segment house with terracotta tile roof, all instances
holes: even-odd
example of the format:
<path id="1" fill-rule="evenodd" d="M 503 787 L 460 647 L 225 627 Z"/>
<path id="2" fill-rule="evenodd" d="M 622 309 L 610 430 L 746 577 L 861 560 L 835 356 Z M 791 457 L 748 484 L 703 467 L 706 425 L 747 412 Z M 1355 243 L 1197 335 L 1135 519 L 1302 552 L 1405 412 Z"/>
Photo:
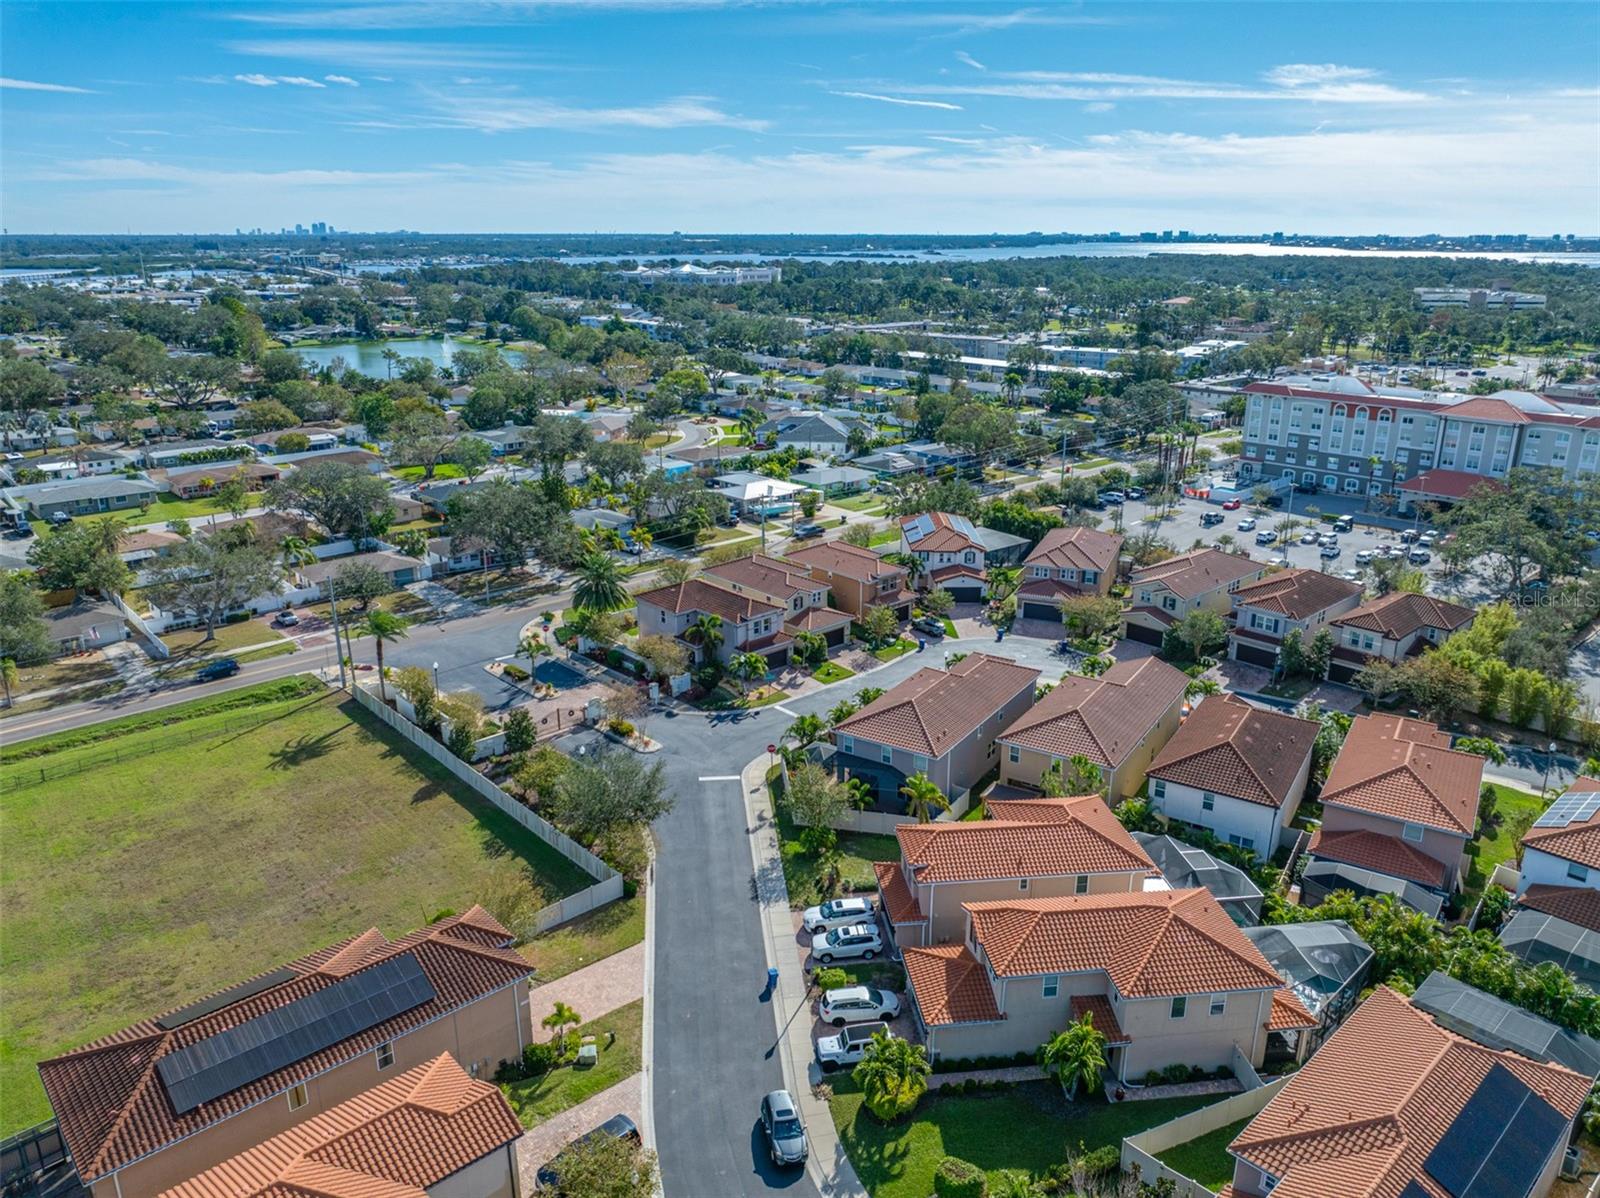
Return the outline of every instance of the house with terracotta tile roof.
<path id="1" fill-rule="evenodd" d="M 1230 694 L 1220 693 L 1205 697 L 1148 767 L 1150 805 L 1156 811 L 1182 824 L 1203 828 L 1230 844 L 1268 858 L 1276 851 L 1283 828 L 1293 821 L 1306 787 L 1319 723 L 1254 706 Z"/>
<path id="2" fill-rule="evenodd" d="M 1008 658 L 974 652 L 946 670 L 923 668 L 832 728 L 836 769 L 872 781 L 882 804 L 903 809 L 904 800 L 898 793 L 906 779 L 921 772 L 951 798 L 969 789 L 995 766 L 995 734 L 1031 706 L 1039 671 Z"/>
<path id="3" fill-rule="evenodd" d="M 518 1058 L 529 1039 L 529 965 L 512 947 L 512 935 L 477 906 L 391 941 L 375 928 L 38 1065 L 40 1076 L 80 1177 L 95 1198 L 159 1193 L 340 1106 L 392 1077 L 448 1054 L 471 1076 L 489 1078 L 502 1060 Z"/>
<path id="4" fill-rule="evenodd" d="M 739 595 L 746 595 L 784 609 L 784 628 L 792 634 L 805 630 L 822 635 L 830 647 L 840 646 L 847 640 L 851 615 L 827 606 L 828 587 L 810 576 L 809 572 L 782 559 L 755 552 L 749 555 L 702 569 L 702 577 Z"/>
<path id="5" fill-rule="evenodd" d="M 896 828 L 901 860 L 875 863 L 880 904 L 900 946 L 929 946 L 958 942 L 965 933 L 964 903 L 1016 897 L 1044 897 L 1139 890 L 1156 866 L 1097 795 L 1075 797 L 987 803 L 985 820 L 903 824 Z"/>
<path id="6" fill-rule="evenodd" d="M 1183 553 L 1134 571 L 1130 582 L 1131 606 L 1125 614 L 1124 636 L 1141 642 L 1160 645 L 1166 631 L 1191 611 L 1203 608 L 1224 616 L 1231 610 L 1231 594 L 1242 585 L 1263 578 L 1269 566 L 1239 553 L 1203 548 Z"/>
<path id="7" fill-rule="evenodd" d="M 811 543 L 789 549 L 786 560 L 803 568 L 815 579 L 829 586 L 828 605 L 860 619 L 871 606 L 888 606 L 900 620 L 909 619 L 914 596 L 908 588 L 908 573 L 905 568 L 887 561 L 871 550 L 836 540 Z"/>
<path id="8" fill-rule="evenodd" d="M 1138 789 L 1148 764 L 1179 728 L 1189 677 L 1154 656 L 1116 663 L 1098 678 L 1068 675 L 1027 712 L 1003 728 L 999 736 L 1002 785 L 1039 789 L 1044 773 L 1059 762 L 1065 772 L 1069 758 L 1080 754 L 1099 767 L 1111 802 L 1115 803 Z"/>
<path id="9" fill-rule="evenodd" d="M 1328 677 L 1333 681 L 1348 683 L 1367 664 L 1379 657 L 1395 663 L 1442 643 L 1452 633 L 1470 626 L 1475 616 L 1474 609 L 1418 593 L 1399 591 L 1361 604 L 1330 621 L 1336 640 Z"/>
<path id="10" fill-rule="evenodd" d="M 679 583 L 659 587 L 635 595 L 635 612 L 639 633 L 661 635 L 681 640 L 698 661 L 705 657 L 706 650 L 688 637 L 692 628 L 703 616 L 716 616 L 721 622 L 722 641 L 713 654 L 725 664 L 735 655 L 748 652 L 759 653 L 776 669 L 789 661 L 794 636 L 784 628 L 786 609 L 748 594 L 740 594 L 710 578 L 696 577 Z"/>
<path id="11" fill-rule="evenodd" d="M 1319 797 L 1324 809 L 1323 822 L 1308 848 L 1313 857 L 1411 883 L 1443 897 L 1457 889 L 1465 869 L 1465 847 L 1475 831 L 1484 764 L 1482 757 L 1450 749 L 1450 737 L 1432 724 L 1409 718 L 1377 713 L 1355 717 Z"/>
<path id="12" fill-rule="evenodd" d="M 960 943 L 903 949 L 914 1017 L 934 1058 L 955 1059 L 1029 1052 L 1087 1011 L 1108 1041 L 1108 1065 L 1119 1080 L 1137 1082 L 1149 1071 L 1176 1064 L 1216 1068 L 1231 1065 L 1236 1053 L 1259 1066 L 1274 1027 L 1315 1027 L 1315 1021 L 1210 894 L 1202 889 L 1173 889 L 964 902 L 965 933 Z"/>
<path id="13" fill-rule="evenodd" d="M 1562 1066 L 1535 1061 L 1511 1051 L 1487 1047 L 1443 1027 L 1434 1018 L 1388 987 L 1379 986 L 1228 1146 L 1236 1167 L 1222 1198 L 1475 1198 L 1540 1198 L 1550 1192 L 1575 1121 L 1588 1094 L 1592 1079 Z"/>
<path id="14" fill-rule="evenodd" d="M 1518 894 L 1523 894 L 1532 886 L 1539 884 L 1600 890 L 1600 779 L 1584 776 L 1576 778 L 1535 822 L 1522 839 Z"/>
<path id="15" fill-rule="evenodd" d="M 980 603 L 987 595 L 987 572 L 990 567 L 1011 565 L 1021 560 L 1028 545 L 1027 539 L 977 525 L 965 517 L 943 512 L 931 512 L 900 519 L 901 541 L 897 549 L 921 562 L 925 572 L 918 581 L 919 588 L 944 588 L 960 603 Z"/>
<path id="16" fill-rule="evenodd" d="M 1025 618 L 1060 621 L 1062 600 L 1079 595 L 1107 595 L 1115 578 L 1123 542 L 1122 536 L 1082 526 L 1049 530 L 1023 562 L 1022 582 L 1018 592 L 1018 614 Z"/>
<path id="17" fill-rule="evenodd" d="M 1270 668 L 1276 667 L 1282 642 L 1292 630 L 1298 630 L 1307 641 L 1330 620 L 1353 609 L 1361 602 L 1362 586 L 1322 571 L 1303 569 L 1283 569 L 1237 589 L 1232 596 L 1233 625 L 1229 634 L 1232 659 Z"/>
<path id="18" fill-rule="evenodd" d="M 319 1198 L 444 1198 L 448 1195 L 471 1195 L 475 1198 L 517 1198 L 520 1192 L 515 1144 L 525 1130 L 496 1085 L 471 1077 L 446 1053 L 384 1082 L 161 1193 L 158 1198 L 287 1198 L 291 1195 L 315 1195 Z"/>

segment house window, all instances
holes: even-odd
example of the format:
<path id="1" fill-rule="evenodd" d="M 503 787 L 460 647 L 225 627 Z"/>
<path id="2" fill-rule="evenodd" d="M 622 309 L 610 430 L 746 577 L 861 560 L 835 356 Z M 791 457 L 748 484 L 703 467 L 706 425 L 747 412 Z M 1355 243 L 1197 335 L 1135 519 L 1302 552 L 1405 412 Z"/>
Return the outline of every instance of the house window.
<path id="1" fill-rule="evenodd" d="M 915 754 L 913 758 L 914 772 L 925 772 L 929 764 L 929 760 L 927 756 L 920 754 Z"/>
<path id="2" fill-rule="evenodd" d="M 839 738 L 839 748 L 842 753 L 853 754 L 854 750 L 853 741 L 853 737 L 846 735 Z"/>
<path id="3" fill-rule="evenodd" d="M 1047 998 L 1054 998 L 1058 996 L 1059 990 L 1059 975 L 1048 975 L 1043 978 L 1042 989 L 1042 997 Z"/>
<path id="4" fill-rule="evenodd" d="M 1166 791 L 1166 784 L 1164 780 L 1160 779 L 1155 779 L 1152 783 L 1152 787 L 1151 791 L 1152 797 L 1158 800 L 1164 799 Z"/>
<path id="5" fill-rule="evenodd" d="M 304 1107 L 308 1101 L 308 1094 L 306 1086 L 302 1083 L 291 1088 L 287 1095 L 289 1109 L 294 1112 Z"/>
<path id="6" fill-rule="evenodd" d="M 1201 805 L 1203 811 L 1213 811 L 1215 806 L 1215 795 L 1211 792 L 1203 792 Z"/>
<path id="7" fill-rule="evenodd" d="M 1074 891 L 1075 894 L 1087 894 L 1089 887 L 1089 876 L 1081 874 L 1076 877 Z"/>
<path id="8" fill-rule="evenodd" d="M 893 751 L 891 746 L 883 745 L 880 751 L 880 759 L 883 764 L 892 764 L 893 756 Z"/>
<path id="9" fill-rule="evenodd" d="M 1167 595 L 1162 597 L 1162 608 L 1168 611 L 1175 611 L 1178 605 L 1175 596 Z"/>
<path id="10" fill-rule="evenodd" d="M 1574 862 L 1568 864 L 1567 877 L 1571 880 L 1586 883 L 1588 879 L 1588 870 L 1584 865 Z"/>
<path id="11" fill-rule="evenodd" d="M 1085 584 L 1093 584 L 1097 582 L 1098 576 L 1098 571 L 1089 570 L 1085 570 L 1082 575 L 1082 579 Z"/>
<path id="12" fill-rule="evenodd" d="M 1221 1015 L 1225 1012 L 1226 1006 L 1226 994 L 1214 994 L 1210 997 L 1209 1012 L 1209 1016 L 1216 1016 Z"/>
<path id="13" fill-rule="evenodd" d="M 1170 1011 L 1170 1018 L 1175 1019 L 1180 1019 L 1185 1017 L 1186 1011 L 1186 996 L 1181 996 L 1172 997 Z"/>
<path id="14" fill-rule="evenodd" d="M 392 1043 L 387 1042 L 379 1045 L 376 1051 L 376 1057 L 377 1069 L 381 1071 L 393 1065 L 394 1061 L 394 1055 Z"/>
<path id="15" fill-rule="evenodd" d="M 1407 823 L 1403 825 L 1402 835 L 1404 840 L 1414 843 L 1421 843 L 1424 838 L 1424 828 L 1420 825 L 1412 823 Z"/>
<path id="16" fill-rule="evenodd" d="M 1018 879 L 1019 891 L 1028 891 L 1030 879 L 1025 877 Z"/>
<path id="17" fill-rule="evenodd" d="M 1009 762 L 1015 764 L 1020 762 L 1020 746 L 1012 745 L 1008 747 L 1008 758 Z"/>
<path id="18" fill-rule="evenodd" d="M 1228 835 L 1228 842 L 1236 847 L 1253 851 L 1254 847 L 1254 842 L 1253 838 L 1240 836 L 1235 834 Z"/>

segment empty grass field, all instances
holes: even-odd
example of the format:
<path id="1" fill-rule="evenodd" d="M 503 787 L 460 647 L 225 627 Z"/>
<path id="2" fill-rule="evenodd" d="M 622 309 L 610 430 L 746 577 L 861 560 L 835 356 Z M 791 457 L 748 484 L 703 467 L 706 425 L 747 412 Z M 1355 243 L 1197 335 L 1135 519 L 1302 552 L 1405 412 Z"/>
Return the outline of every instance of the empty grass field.
<path id="1" fill-rule="evenodd" d="M 480 902 L 503 918 L 521 916 L 589 884 L 587 876 L 511 821 L 464 790 L 440 767 L 394 737 L 350 702 L 320 689 L 296 695 L 288 680 L 262 689 L 275 698 L 248 708 L 237 693 L 225 704 L 104 726 L 97 739 L 69 733 L 50 745 L 23 744 L 0 760 L 0 903 L 7 931 L 0 945 L 0 1135 L 36 1123 L 50 1114 L 33 1066 L 46 1058 L 373 926 L 392 937 L 425 923 L 438 912 Z"/>

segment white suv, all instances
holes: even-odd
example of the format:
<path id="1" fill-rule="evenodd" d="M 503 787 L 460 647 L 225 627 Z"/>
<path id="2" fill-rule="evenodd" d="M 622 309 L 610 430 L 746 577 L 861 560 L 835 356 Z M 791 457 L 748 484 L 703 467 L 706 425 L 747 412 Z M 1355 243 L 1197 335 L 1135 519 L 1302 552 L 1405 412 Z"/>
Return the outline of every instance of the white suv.
<path id="1" fill-rule="evenodd" d="M 819 1005 L 819 1015 L 823 1022 L 839 1028 L 852 1023 L 892 1020 L 900 1013 L 900 1001 L 894 993 L 865 986 L 852 986 L 826 991 Z"/>
<path id="2" fill-rule="evenodd" d="M 873 920 L 874 914 L 871 900 L 863 898 L 845 898 L 832 900 L 805 910 L 802 919 L 804 929 L 812 934 Z"/>
<path id="3" fill-rule="evenodd" d="M 837 959 L 857 959 L 870 960 L 882 950 L 882 941 L 876 926 L 868 924 L 858 924 L 832 930 L 812 938 L 812 954 L 817 961 L 825 965 L 830 964 Z"/>

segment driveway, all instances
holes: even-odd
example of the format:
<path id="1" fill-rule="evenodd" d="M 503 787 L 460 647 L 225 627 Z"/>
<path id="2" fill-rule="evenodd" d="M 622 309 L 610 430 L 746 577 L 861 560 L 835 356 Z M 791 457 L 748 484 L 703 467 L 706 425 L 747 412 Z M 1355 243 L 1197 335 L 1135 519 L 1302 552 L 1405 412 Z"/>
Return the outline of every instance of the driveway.
<path id="1" fill-rule="evenodd" d="M 639 1127 L 643 1127 L 643 1074 L 636 1074 L 527 1131 L 515 1144 L 522 1194 L 531 1196 L 536 1193 L 534 1185 L 537 1170 L 554 1157 L 572 1140 L 599 1126 L 614 1115 L 625 1114 Z"/>

